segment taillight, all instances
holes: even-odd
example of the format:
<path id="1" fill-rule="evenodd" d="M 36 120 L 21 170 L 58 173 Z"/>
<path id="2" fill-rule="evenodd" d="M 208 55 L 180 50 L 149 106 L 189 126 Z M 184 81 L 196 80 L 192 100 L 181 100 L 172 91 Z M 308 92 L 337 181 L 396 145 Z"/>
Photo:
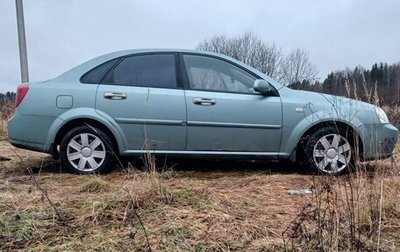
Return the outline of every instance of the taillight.
<path id="1" fill-rule="evenodd" d="M 16 95 L 16 99 L 15 106 L 18 107 L 19 105 L 23 100 L 25 96 L 29 89 L 28 85 L 24 84 L 22 84 L 18 86 Z"/>

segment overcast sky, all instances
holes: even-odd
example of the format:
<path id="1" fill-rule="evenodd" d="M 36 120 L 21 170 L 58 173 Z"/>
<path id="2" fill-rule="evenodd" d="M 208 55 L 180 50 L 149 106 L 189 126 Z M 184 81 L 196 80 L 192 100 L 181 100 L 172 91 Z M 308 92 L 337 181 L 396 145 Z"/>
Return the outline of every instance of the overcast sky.
<path id="1" fill-rule="evenodd" d="M 331 71 L 361 65 L 370 68 L 374 62 L 396 63 L 400 61 L 400 0 L 281 0 L 277 1 L 255 0 L 162 0 L 156 1 L 146 0 L 116 0 L 112 1 L 100 0 L 24 0 L 24 6 L 30 81 L 50 79 L 74 66 L 99 55 L 118 50 L 138 48 L 195 48 L 199 41 L 217 34 L 238 35 L 250 30 L 268 43 L 276 43 L 286 52 L 299 47 L 309 50 L 311 60 L 318 68 L 321 80 Z M 15 7 L 15 0 L 0 0 L 0 92 L 14 90 L 20 81 L 19 61 Z"/>

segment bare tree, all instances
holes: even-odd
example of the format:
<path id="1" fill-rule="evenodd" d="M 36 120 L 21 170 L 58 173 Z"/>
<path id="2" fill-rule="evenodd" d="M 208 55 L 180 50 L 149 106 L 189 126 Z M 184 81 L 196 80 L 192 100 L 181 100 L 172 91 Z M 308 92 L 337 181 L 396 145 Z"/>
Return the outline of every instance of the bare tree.
<path id="1" fill-rule="evenodd" d="M 257 36 L 250 32 L 248 32 L 236 37 L 228 37 L 224 35 L 213 36 L 211 39 L 200 42 L 196 50 L 210 51 L 224 54 L 230 56 L 251 66 L 268 75 L 273 78 L 279 78 L 280 68 L 283 61 L 283 54 L 281 49 L 274 44 L 269 45 L 264 42 Z"/>
<path id="2" fill-rule="evenodd" d="M 309 54 L 306 50 L 298 48 L 290 52 L 285 58 L 282 65 L 281 70 L 281 81 L 288 85 L 305 81 L 313 81 L 318 76 L 318 72 L 315 66 L 310 62 L 309 58 Z"/>

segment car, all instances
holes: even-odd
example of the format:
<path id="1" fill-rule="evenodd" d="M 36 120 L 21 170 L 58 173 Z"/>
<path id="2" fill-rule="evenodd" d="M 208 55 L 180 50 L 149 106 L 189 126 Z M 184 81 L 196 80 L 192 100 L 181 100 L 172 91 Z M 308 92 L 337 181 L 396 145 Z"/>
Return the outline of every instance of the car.
<path id="1" fill-rule="evenodd" d="M 80 65 L 51 80 L 21 84 L 17 89 L 15 113 L 8 123 L 8 135 L 10 143 L 17 147 L 51 154 L 53 158 L 59 159 L 62 167 L 78 173 L 98 173 L 113 169 L 116 157 L 152 153 L 157 155 L 222 158 L 291 160 L 300 164 L 313 173 L 328 175 L 338 175 L 352 169 L 357 161 L 385 158 L 392 156 L 398 137 L 398 129 L 390 124 L 386 113 L 377 106 L 356 100 L 314 92 L 293 90 L 255 69 L 227 56 L 215 53 L 187 50 L 152 49 L 148 50 L 129 50 L 112 53 L 98 57 Z"/>

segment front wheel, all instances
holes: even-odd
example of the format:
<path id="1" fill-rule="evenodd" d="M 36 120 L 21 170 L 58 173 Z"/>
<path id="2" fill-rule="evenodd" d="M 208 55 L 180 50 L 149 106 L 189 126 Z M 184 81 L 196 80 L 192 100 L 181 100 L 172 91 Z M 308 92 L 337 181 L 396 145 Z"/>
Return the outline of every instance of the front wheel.
<path id="1" fill-rule="evenodd" d="M 63 138 L 60 145 L 60 155 L 62 167 L 74 172 L 84 174 L 103 172 L 112 168 L 113 162 L 113 156 L 112 143 L 109 137 L 102 130 L 86 126 L 79 126 L 69 131 Z"/>
<path id="2" fill-rule="evenodd" d="M 323 128 L 311 134 L 307 139 L 304 150 L 305 152 L 305 160 L 306 168 L 314 174 L 331 175 L 339 175 L 347 171 L 350 171 L 354 166 L 354 147 L 352 135 L 346 130 L 327 128 Z"/>

